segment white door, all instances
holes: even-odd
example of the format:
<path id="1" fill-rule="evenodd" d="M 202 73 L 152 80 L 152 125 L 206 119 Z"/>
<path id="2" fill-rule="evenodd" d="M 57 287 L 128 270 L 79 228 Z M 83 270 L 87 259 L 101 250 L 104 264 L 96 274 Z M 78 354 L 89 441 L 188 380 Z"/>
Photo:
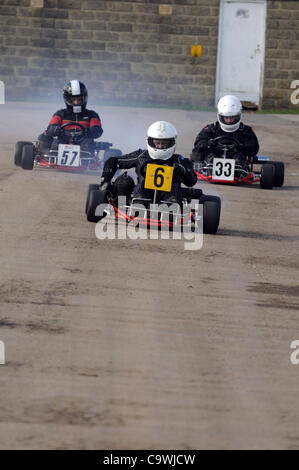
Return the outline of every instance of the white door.
<path id="1" fill-rule="evenodd" d="M 221 0 L 219 15 L 218 49 L 217 60 L 216 95 L 216 104 L 223 95 L 230 94 L 236 95 L 242 101 L 249 101 L 259 105 L 262 96 L 265 40 L 266 18 L 266 0 Z"/>

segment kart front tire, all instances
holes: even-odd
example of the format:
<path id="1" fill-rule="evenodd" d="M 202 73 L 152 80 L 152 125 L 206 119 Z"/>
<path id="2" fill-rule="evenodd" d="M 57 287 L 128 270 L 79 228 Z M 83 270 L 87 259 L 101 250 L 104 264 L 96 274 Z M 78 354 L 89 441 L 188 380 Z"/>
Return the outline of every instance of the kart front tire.
<path id="1" fill-rule="evenodd" d="M 95 190 L 99 190 L 100 188 L 101 187 L 97 184 L 89 184 L 87 192 L 85 208 L 85 214 L 87 214 L 88 205 L 89 201 L 89 199 L 91 191 Z"/>
<path id="2" fill-rule="evenodd" d="M 203 204 L 203 233 L 206 234 L 216 234 L 216 233 L 218 229 L 220 218 L 220 213 L 219 204 L 217 201 L 211 200 L 206 200 Z"/>
<path id="3" fill-rule="evenodd" d="M 221 210 L 221 198 L 217 196 L 211 195 L 202 195 L 201 199 L 200 197 L 200 202 L 212 201 L 217 203 L 217 204 L 219 208 L 219 213 Z"/>
<path id="4" fill-rule="evenodd" d="M 32 170 L 34 165 L 35 153 L 35 147 L 32 145 L 24 145 L 22 150 L 22 154 L 21 165 L 24 170 Z"/>
<path id="5" fill-rule="evenodd" d="M 272 189 L 275 184 L 275 170 L 276 170 L 275 166 L 271 163 L 267 163 L 262 166 L 260 182 L 260 187 L 263 189 Z"/>
<path id="6" fill-rule="evenodd" d="M 31 142 L 22 141 L 18 141 L 15 145 L 14 164 L 17 166 L 21 166 L 22 158 L 23 145 L 32 145 Z"/>
<path id="7" fill-rule="evenodd" d="M 275 167 L 275 179 L 274 186 L 277 187 L 282 187 L 284 182 L 284 163 L 282 162 L 271 162 Z"/>
<path id="8" fill-rule="evenodd" d="M 90 191 L 88 200 L 87 205 L 86 216 L 88 221 L 91 222 L 95 223 L 99 222 L 102 218 L 104 218 L 106 214 L 104 214 L 101 216 L 96 215 L 96 210 L 99 205 L 104 203 L 107 201 L 105 192 L 99 189 L 100 190 L 92 190 Z"/>

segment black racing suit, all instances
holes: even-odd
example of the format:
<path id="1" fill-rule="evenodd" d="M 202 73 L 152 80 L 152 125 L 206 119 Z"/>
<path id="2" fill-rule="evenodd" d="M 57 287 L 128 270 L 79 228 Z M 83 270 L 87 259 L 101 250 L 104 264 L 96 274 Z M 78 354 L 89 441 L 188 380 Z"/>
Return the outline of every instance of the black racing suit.
<path id="1" fill-rule="evenodd" d="M 112 157 L 107 160 L 104 166 L 102 177 L 104 182 L 110 182 L 115 173 L 119 169 L 127 169 L 134 168 L 137 176 L 137 183 L 133 195 L 136 197 L 153 199 L 154 190 L 144 188 L 146 168 L 147 164 L 150 163 L 160 165 L 174 166 L 174 169 L 171 192 L 158 192 L 157 202 L 162 200 L 180 203 L 182 198 L 181 193 L 181 182 L 186 186 L 191 187 L 195 185 L 197 181 L 197 176 L 193 169 L 193 163 L 189 160 L 177 154 L 172 155 L 172 157 L 167 160 L 156 160 L 151 158 L 147 150 L 138 149 L 138 150 L 120 157 Z"/>
<path id="2" fill-rule="evenodd" d="M 204 161 L 208 159 L 210 155 L 217 155 L 217 148 L 209 141 L 219 136 L 224 136 L 229 139 L 231 137 L 235 139 L 240 143 L 241 147 L 235 155 L 229 155 L 231 156 L 239 158 L 241 164 L 245 163 L 247 157 L 253 157 L 259 152 L 259 145 L 257 137 L 251 127 L 240 123 L 239 129 L 234 132 L 226 132 L 221 129 L 219 122 L 217 122 L 206 126 L 201 131 L 196 138 L 191 156 L 192 161 Z"/>
<path id="3" fill-rule="evenodd" d="M 94 151 L 94 139 L 99 138 L 103 132 L 101 121 L 98 114 L 94 111 L 85 109 L 80 113 L 76 114 L 71 109 L 68 108 L 59 110 L 55 113 L 50 121 L 46 131 L 42 134 L 38 138 L 42 153 L 46 153 L 50 148 L 53 150 L 57 150 L 59 143 L 68 143 L 67 134 L 59 136 L 58 139 L 52 140 L 57 132 L 57 128 L 69 122 L 77 122 L 81 124 L 85 127 L 85 137 L 80 143 L 82 150 L 90 151 Z M 63 129 L 67 131 L 75 128 L 74 124 L 73 126 L 67 126 Z M 78 130 L 82 129 L 78 126 L 77 126 Z"/>

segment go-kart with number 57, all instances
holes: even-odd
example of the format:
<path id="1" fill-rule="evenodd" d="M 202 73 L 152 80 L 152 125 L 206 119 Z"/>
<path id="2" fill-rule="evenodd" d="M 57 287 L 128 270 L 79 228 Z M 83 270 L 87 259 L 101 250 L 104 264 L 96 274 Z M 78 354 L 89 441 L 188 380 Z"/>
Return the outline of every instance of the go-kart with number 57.
<path id="1" fill-rule="evenodd" d="M 101 121 L 99 115 L 94 111 L 86 108 L 88 97 L 88 90 L 83 82 L 76 80 L 72 80 L 64 85 L 62 92 L 63 97 L 66 107 L 55 112 L 50 121 L 46 130 L 38 137 L 38 141 L 34 142 L 27 142 L 21 141 L 16 144 L 14 159 L 15 165 L 27 170 L 31 170 L 35 166 L 75 171 L 98 170 L 102 167 L 102 162 L 99 155 L 101 150 L 105 151 L 102 160 L 104 161 L 113 156 L 119 156 L 123 153 L 118 149 L 109 149 L 113 145 L 108 142 L 95 142 L 95 139 L 100 138 L 103 132 Z"/>
<path id="2" fill-rule="evenodd" d="M 16 166 L 20 166 L 26 170 L 31 170 L 35 167 L 70 170 L 74 172 L 97 171 L 101 170 L 105 161 L 111 157 L 117 157 L 123 155 L 120 149 L 111 149 L 113 144 L 108 142 L 94 142 L 94 145 L 88 149 L 82 149 L 81 145 L 87 133 L 83 125 L 77 122 L 69 122 L 62 125 L 59 130 L 59 136 L 54 136 L 52 145 L 50 149 L 43 152 L 39 141 L 33 142 L 17 142 L 15 149 L 14 162 Z M 102 150 L 103 156 L 99 157 Z M 68 143 L 58 143 L 63 141 Z"/>

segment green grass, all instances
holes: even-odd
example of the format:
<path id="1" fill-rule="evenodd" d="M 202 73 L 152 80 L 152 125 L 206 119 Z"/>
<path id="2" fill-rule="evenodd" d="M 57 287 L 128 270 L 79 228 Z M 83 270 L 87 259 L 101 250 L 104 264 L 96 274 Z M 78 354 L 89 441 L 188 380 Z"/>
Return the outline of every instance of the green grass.
<path id="1" fill-rule="evenodd" d="M 298 109 L 293 108 L 287 109 L 288 108 L 280 109 L 262 109 L 255 112 L 258 114 L 299 114 L 299 106 Z"/>

